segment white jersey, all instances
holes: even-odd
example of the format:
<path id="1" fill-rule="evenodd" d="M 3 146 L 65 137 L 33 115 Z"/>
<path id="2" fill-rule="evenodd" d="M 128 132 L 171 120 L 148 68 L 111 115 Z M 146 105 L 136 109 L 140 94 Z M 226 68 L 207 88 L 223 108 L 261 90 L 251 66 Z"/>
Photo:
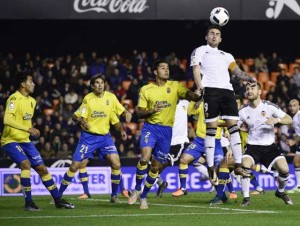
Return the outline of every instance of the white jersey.
<path id="1" fill-rule="evenodd" d="M 274 125 L 268 125 L 265 123 L 269 117 L 282 118 L 287 114 L 283 111 L 276 105 L 268 101 L 261 101 L 257 107 L 253 108 L 248 105 L 242 108 L 239 112 L 240 120 L 248 125 L 248 137 L 247 144 L 267 146 L 272 144 L 275 142 L 275 138 Z"/>
<path id="2" fill-rule="evenodd" d="M 230 54 L 218 49 L 219 48 L 213 48 L 208 45 L 204 45 L 197 48 L 192 52 L 191 57 L 190 66 L 199 65 L 201 66 L 202 82 L 202 86 L 205 87 L 219 88 L 233 90 L 232 84 L 230 82 L 229 65 L 235 61 L 234 57 Z"/>
<path id="3" fill-rule="evenodd" d="M 176 109 L 174 123 L 172 131 L 172 136 L 171 145 L 183 144 L 184 143 L 189 142 L 188 135 L 188 118 L 187 111 L 189 103 L 189 101 L 187 100 L 182 100 L 184 99 L 180 100 L 179 101 L 176 107 Z"/>
<path id="4" fill-rule="evenodd" d="M 298 111 L 293 117 L 293 125 L 296 135 L 300 137 L 300 111 Z"/>

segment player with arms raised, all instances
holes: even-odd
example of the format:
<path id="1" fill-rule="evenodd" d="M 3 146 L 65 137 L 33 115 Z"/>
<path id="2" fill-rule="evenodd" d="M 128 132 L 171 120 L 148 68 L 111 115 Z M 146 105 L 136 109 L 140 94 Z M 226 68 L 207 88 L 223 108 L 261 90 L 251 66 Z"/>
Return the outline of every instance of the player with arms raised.
<path id="1" fill-rule="evenodd" d="M 205 149 L 210 179 L 211 183 L 215 185 L 219 182 L 214 167 L 215 138 L 218 122 L 218 118 L 221 117 L 226 121 L 226 125 L 231 137 L 230 142 L 235 161 L 235 171 L 236 175 L 251 176 L 241 168 L 241 159 L 242 155 L 241 146 L 241 141 L 237 124 L 238 118 L 238 110 L 232 85 L 230 82 L 230 76 L 229 71 L 245 81 L 256 82 L 255 78 L 242 71 L 236 63 L 234 58 L 231 54 L 218 49 L 218 47 L 222 40 L 221 35 L 221 27 L 216 25 L 211 25 L 208 29 L 205 38 L 207 42 L 207 45 L 203 45 L 197 48 L 192 52 L 190 66 L 193 66 L 193 74 L 198 90 L 203 90 L 203 94 L 205 114 L 205 120 L 207 128 L 205 142 Z"/>

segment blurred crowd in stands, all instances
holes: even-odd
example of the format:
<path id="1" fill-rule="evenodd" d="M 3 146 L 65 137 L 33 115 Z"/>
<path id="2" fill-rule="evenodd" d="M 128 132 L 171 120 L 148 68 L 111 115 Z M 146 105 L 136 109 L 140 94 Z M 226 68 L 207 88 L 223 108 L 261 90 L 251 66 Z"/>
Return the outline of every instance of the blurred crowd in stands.
<path id="1" fill-rule="evenodd" d="M 99 56 L 97 52 L 73 54 L 57 57 L 45 57 L 28 53 L 21 57 L 15 57 L 13 53 L 9 53 L 0 57 L 0 135 L 3 129 L 3 118 L 7 97 L 15 91 L 14 76 L 17 72 L 26 70 L 32 73 L 36 85 L 33 97 L 38 101 L 34 121 L 34 127 L 40 130 L 41 134 L 40 138 L 33 140 L 44 159 L 71 158 L 77 144 L 81 129 L 72 121 L 71 116 L 79 106 L 84 96 L 91 91 L 89 87 L 89 79 L 96 74 L 102 74 L 106 80 L 106 90 L 114 92 L 120 101 L 133 114 L 132 123 L 123 123 L 127 130 L 129 136 L 127 141 L 122 141 L 115 131 L 111 132 L 121 157 L 137 157 L 139 153 L 139 143 L 140 131 L 143 121 L 138 118 L 135 111 L 137 107 L 139 88 L 154 79 L 151 70 L 152 61 L 159 58 L 165 58 L 170 65 L 171 79 L 180 81 L 189 88 L 193 90 L 195 88 L 191 69 L 189 65 L 189 59 L 179 59 L 174 52 L 166 56 L 160 56 L 158 52 L 147 53 L 143 51 L 133 50 L 131 56 L 125 57 L 119 54 L 108 56 Z M 288 106 L 290 100 L 295 98 L 300 100 L 300 74 L 299 70 L 300 58 L 294 59 L 290 62 L 286 62 L 274 52 L 269 57 L 260 52 L 257 57 L 244 59 L 238 58 L 236 60 L 242 69 L 256 77 L 258 81 L 262 84 L 263 90 L 262 98 L 269 100 L 279 105 L 285 112 L 289 113 Z M 276 128 L 278 146 L 283 153 L 291 156 L 295 151 L 295 147 L 290 147 L 286 144 L 286 140 L 294 136 L 294 129 L 283 125 Z M 232 75 L 231 79 L 236 94 L 241 96 L 244 102 L 248 102 L 244 97 L 245 84 Z M 191 142 L 195 136 L 196 122 L 195 118 L 189 118 L 188 134 Z M 0 158 L 7 158 L 4 153 L 0 150 Z"/>

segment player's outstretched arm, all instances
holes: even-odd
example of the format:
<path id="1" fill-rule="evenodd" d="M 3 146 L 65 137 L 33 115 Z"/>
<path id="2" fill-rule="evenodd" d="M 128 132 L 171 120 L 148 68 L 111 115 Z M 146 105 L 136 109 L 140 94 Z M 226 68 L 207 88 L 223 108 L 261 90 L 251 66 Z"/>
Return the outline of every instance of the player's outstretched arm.
<path id="1" fill-rule="evenodd" d="M 243 71 L 237 66 L 233 69 L 232 73 L 238 77 L 242 80 L 249 82 L 256 82 L 256 78 Z"/>
<path id="2" fill-rule="evenodd" d="M 114 126 L 117 132 L 118 131 L 120 133 L 122 140 L 127 140 L 127 134 L 122 125 L 121 122 L 116 122 L 118 123 L 114 124 Z"/>
<path id="3" fill-rule="evenodd" d="M 138 117 L 142 119 L 151 116 L 151 115 L 156 113 L 162 111 L 162 105 L 160 104 L 155 104 L 153 109 L 150 109 L 148 110 L 144 108 L 138 107 L 137 113 Z"/>

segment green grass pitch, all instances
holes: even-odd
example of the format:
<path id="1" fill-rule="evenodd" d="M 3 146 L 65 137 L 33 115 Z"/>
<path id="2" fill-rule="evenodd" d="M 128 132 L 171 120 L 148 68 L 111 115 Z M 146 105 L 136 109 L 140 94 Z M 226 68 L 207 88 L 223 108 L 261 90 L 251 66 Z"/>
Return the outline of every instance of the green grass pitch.
<path id="1" fill-rule="evenodd" d="M 121 204 L 113 204 L 109 202 L 109 195 L 92 195 L 92 199 L 82 200 L 77 199 L 77 196 L 64 196 L 66 200 L 75 204 L 75 209 L 71 210 L 67 209 L 56 209 L 54 205 L 49 204 L 50 196 L 34 196 L 34 200 L 41 209 L 39 212 L 29 212 L 23 210 L 24 202 L 22 197 L 0 197 L 0 226 L 49 226 L 47 225 L 79 226 L 83 225 L 90 226 L 98 225 L 119 226 L 133 226 L 137 225 L 148 226 L 184 226 L 205 225 L 254 226 L 286 226 L 300 225 L 300 194 L 291 194 L 290 197 L 294 200 L 295 205 L 285 205 L 283 201 L 275 197 L 275 191 L 266 191 L 266 194 L 253 196 L 251 198 L 251 205 L 247 207 L 241 207 L 242 196 L 239 191 L 237 202 L 230 200 L 225 204 L 213 206 L 209 206 L 209 201 L 214 197 L 214 193 L 190 193 L 186 196 L 177 198 L 173 198 L 170 193 L 164 193 L 162 198 L 156 198 L 154 193 L 149 193 L 147 198 L 149 206 L 149 210 L 140 210 L 138 201 L 135 205 L 128 205 L 126 199 L 120 196 Z"/>

